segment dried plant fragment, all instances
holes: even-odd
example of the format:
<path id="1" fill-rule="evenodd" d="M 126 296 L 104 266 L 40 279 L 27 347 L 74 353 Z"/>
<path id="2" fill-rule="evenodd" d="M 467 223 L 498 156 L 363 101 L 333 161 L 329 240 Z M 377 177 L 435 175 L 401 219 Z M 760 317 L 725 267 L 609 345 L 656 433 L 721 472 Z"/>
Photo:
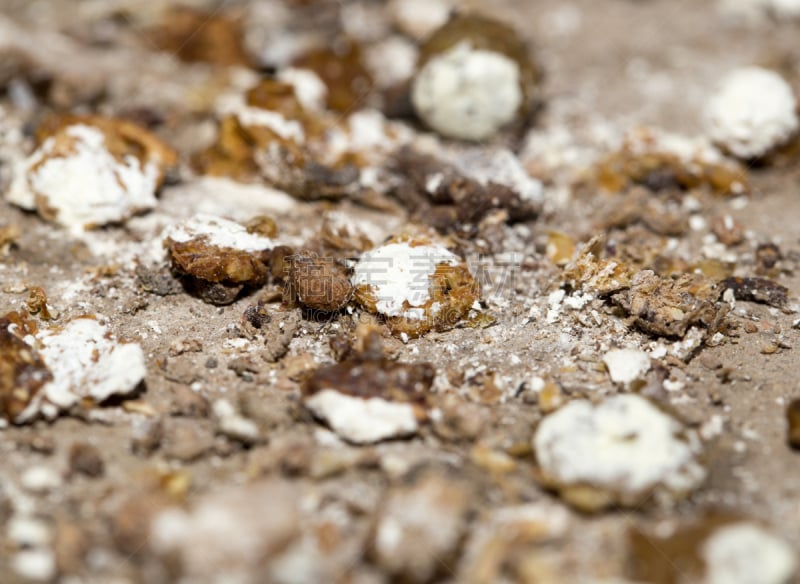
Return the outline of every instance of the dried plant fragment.
<path id="1" fill-rule="evenodd" d="M 43 385 L 52 379 L 52 375 L 37 351 L 20 338 L 25 333 L 16 322 L 19 318 L 10 313 L 0 318 L 0 418 L 13 421 L 22 413 Z"/>
<path id="2" fill-rule="evenodd" d="M 785 307 L 788 301 L 788 288 L 779 284 L 771 279 L 759 277 L 729 277 L 720 282 L 720 290 L 732 290 L 734 296 L 736 300 L 756 302 L 765 304 L 779 308 Z"/>
<path id="3" fill-rule="evenodd" d="M 347 269 L 341 262 L 332 257 L 321 257 L 312 252 L 302 251 L 289 257 L 289 263 L 284 292 L 284 301 L 290 304 L 298 303 L 304 307 L 325 312 L 335 312 L 344 307 L 350 300 L 353 295 L 353 289 Z"/>
<path id="4" fill-rule="evenodd" d="M 339 258 L 346 258 L 359 255 L 373 247 L 373 242 L 363 231 L 353 224 L 345 214 L 339 215 L 327 215 L 324 219 L 319 234 L 319 246 Z"/>
<path id="5" fill-rule="evenodd" d="M 574 288 L 604 296 L 611 294 L 630 287 L 634 272 L 625 262 L 617 259 L 605 259 L 605 243 L 603 239 L 595 237 L 578 249 L 578 255 L 575 260 L 567 264 L 564 270 L 564 278 L 567 283 Z"/>
<path id="6" fill-rule="evenodd" d="M 248 67 L 252 65 L 252 61 L 248 55 L 243 44 L 244 34 L 241 25 L 224 14 L 210 13 L 186 7 L 172 7 L 165 15 L 161 24 L 146 34 L 146 38 L 160 50 L 174 54 L 184 62 L 203 62 L 225 66 L 238 65 Z"/>
<path id="7" fill-rule="evenodd" d="M 557 266 L 565 266 L 575 257 L 576 245 L 574 238 L 566 233 L 558 231 L 550 231 L 548 237 L 545 253 L 548 259 Z"/>
<path id="8" fill-rule="evenodd" d="M 741 243 L 745 237 L 745 230 L 744 226 L 729 215 L 717 216 L 712 219 L 711 224 L 712 231 L 719 241 L 726 246 L 732 246 Z"/>
<path id="9" fill-rule="evenodd" d="M 349 39 L 341 38 L 336 40 L 328 47 L 316 49 L 300 57 L 294 64 L 298 68 L 308 69 L 316 73 L 325 84 L 327 88 L 327 107 L 335 112 L 349 113 L 367 105 L 367 98 L 372 87 L 372 78 L 364 63 L 361 48 L 356 42 Z"/>
<path id="10" fill-rule="evenodd" d="M 9 225 L 4 225 L 0 226 L 0 257 L 7 255 L 11 249 L 17 242 L 21 234 L 20 231 L 19 226 L 15 224 L 11 224 Z"/>
<path id="11" fill-rule="evenodd" d="M 11 202 L 28 210 L 35 210 L 44 218 L 76 231 L 123 221 L 134 214 L 154 208 L 156 202 L 156 192 L 164 180 L 167 170 L 177 163 L 177 153 L 148 131 L 128 121 L 97 116 L 80 116 L 66 115 L 46 119 L 37 130 L 38 147 L 18 169 L 6 198 Z"/>
<path id="12" fill-rule="evenodd" d="M 480 296 L 479 286 L 461 259 L 441 245 L 425 238 L 397 237 L 382 246 L 363 254 L 356 265 L 353 280 L 356 301 L 369 312 L 383 316 L 394 333 L 419 336 L 433 329 L 444 330 L 451 328 L 467 315 Z"/>
<path id="13" fill-rule="evenodd" d="M 779 262 L 783 259 L 783 255 L 778 245 L 771 242 L 759 244 L 756 249 L 756 273 L 763 276 L 775 276 L 779 270 Z"/>
<path id="14" fill-rule="evenodd" d="M 533 445 L 543 483 L 558 492 L 566 502 L 584 511 L 596 511 L 613 504 L 636 505 L 645 502 L 651 496 L 668 501 L 687 496 L 699 486 L 707 474 L 699 460 L 701 449 L 697 438 L 675 418 L 663 412 L 645 398 L 635 395 L 616 395 L 596 405 L 584 400 L 572 401 L 543 419 L 536 430 Z"/>
<path id="15" fill-rule="evenodd" d="M 658 191 L 667 188 L 678 188 L 685 190 L 707 187 L 713 192 L 723 195 L 745 193 L 749 191 L 746 169 L 735 161 L 728 159 L 711 144 L 701 139 L 692 140 L 679 135 L 658 132 L 652 129 L 640 128 L 628 135 L 621 148 L 596 164 L 592 172 L 592 184 L 611 192 L 621 192 L 634 185 L 641 185 L 653 191 Z"/>
<path id="16" fill-rule="evenodd" d="M 324 366 L 316 370 L 306 381 L 304 387 L 304 404 L 314 415 L 323 420 L 341 437 L 356 444 L 367 444 L 387 439 L 407 436 L 417 432 L 419 419 L 424 419 L 424 406 L 435 375 L 434 367 L 427 363 L 414 364 L 391 362 L 382 355 L 380 336 L 376 330 L 367 334 L 355 356 L 336 364 Z"/>
<path id="17" fill-rule="evenodd" d="M 714 329 L 726 313 L 726 307 L 717 302 L 722 290 L 716 282 L 698 274 L 685 274 L 674 279 L 661 277 L 649 270 L 643 270 L 635 275 L 630 282 L 630 288 L 615 295 L 612 300 L 633 317 L 634 324 L 643 331 L 650 334 L 671 337 L 683 337 L 691 326 L 700 326 L 707 329 Z"/>
<path id="18" fill-rule="evenodd" d="M 38 314 L 44 320 L 55 320 L 58 316 L 58 311 L 48 304 L 48 299 L 44 289 L 38 286 L 30 288 L 29 296 L 25 306 L 31 314 Z"/>
<path id="19" fill-rule="evenodd" d="M 243 96 L 230 96 L 220 103 L 221 118 L 217 142 L 194 156 L 194 165 L 202 173 L 232 177 L 239 180 L 259 178 L 301 199 L 310 200 L 350 197 L 380 186 L 379 169 L 387 154 L 408 138 L 408 131 L 386 121 L 380 113 L 370 110 L 359 111 L 343 119 L 328 112 L 316 110 L 312 105 L 314 92 L 308 92 L 308 81 L 292 84 L 280 73 L 276 79 L 263 79 Z M 321 84 L 311 71 L 293 70 L 293 78 L 303 75 Z"/>
<path id="20" fill-rule="evenodd" d="M 208 215 L 197 215 L 184 223 L 170 227 L 165 232 L 164 243 L 174 270 L 180 275 L 184 276 L 202 299 L 213 304 L 228 304 L 234 301 L 245 286 L 256 287 L 263 285 L 268 280 L 271 251 L 277 244 L 274 240 L 248 231 L 246 227 L 230 220 Z"/>
<path id="21" fill-rule="evenodd" d="M 415 220 L 428 224 L 443 233 L 455 233 L 465 236 L 474 236 L 477 224 L 494 210 L 504 211 L 508 220 L 519 221 L 531 219 L 539 213 L 542 200 L 542 186 L 540 182 L 527 175 L 516 156 L 508 150 L 482 151 L 469 151 L 447 160 L 405 148 L 398 153 L 393 169 L 404 178 L 398 185 L 393 194 L 412 212 Z"/>

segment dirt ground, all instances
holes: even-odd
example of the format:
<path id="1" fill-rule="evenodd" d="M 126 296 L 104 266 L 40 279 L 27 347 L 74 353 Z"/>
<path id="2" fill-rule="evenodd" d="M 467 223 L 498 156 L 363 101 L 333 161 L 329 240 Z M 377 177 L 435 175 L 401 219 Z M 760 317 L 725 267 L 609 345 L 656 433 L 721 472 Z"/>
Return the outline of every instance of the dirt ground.
<path id="1" fill-rule="evenodd" d="M 535 219 L 482 226 L 478 236 L 458 239 L 458 250 L 483 280 L 481 308 L 454 328 L 403 340 L 380 324 L 387 358 L 406 363 L 431 362 L 436 372 L 425 419 L 413 435 L 361 446 L 342 440 L 303 405 L 302 383 L 315 368 L 335 362 L 330 339 L 351 337 L 363 311 L 356 307 L 318 319 L 273 297 L 264 305 L 272 320 L 253 336 L 246 333 L 242 314 L 268 293 L 256 290 L 225 306 L 209 305 L 176 284 L 160 249 L 162 228 L 201 212 L 244 221 L 263 213 L 275 219 L 280 239 L 295 247 L 312 238 L 331 214 L 378 243 L 406 228 L 412 211 L 396 203 L 380 209 L 357 200 L 305 201 L 258 182 L 204 177 L 190 166 L 190 156 L 215 139 L 216 121 L 209 105 L 222 91 L 242 86 L 233 69 L 183 61 L 155 47 L 143 31 L 163 19 L 166 2 L 0 0 L 0 71 L 6 87 L 2 101 L 3 183 L 11 181 L 10 159 L 31 151 L 31 131 L 46 112 L 70 110 L 159 116 L 152 130 L 178 150 L 181 162 L 162 188 L 156 208 L 120 224 L 76 235 L 0 198 L 0 227 L 17 225 L 20 236 L 0 259 L 0 314 L 23 309 L 33 286 L 42 286 L 58 318 L 39 327 L 57 327 L 82 314 L 100 314 L 114 335 L 142 346 L 148 373 L 135 395 L 74 408 L 52 420 L 4 425 L 0 436 L 0 582 L 54 581 L 67 583 L 184 582 L 704 582 L 692 545 L 680 552 L 659 540 L 719 513 L 759 524 L 800 555 L 800 453 L 787 445 L 786 407 L 800 395 L 798 379 L 800 260 L 800 161 L 794 153 L 774 163 L 745 166 L 751 192 L 741 196 L 718 196 L 701 187 L 679 196 L 690 226 L 675 234 L 658 233 L 646 219 L 612 226 L 607 217 L 625 201 L 638 205 L 630 192 L 606 192 L 584 175 L 637 126 L 702 137 L 704 104 L 726 72 L 755 63 L 775 69 L 800 93 L 800 20 L 763 13 L 754 1 L 749 12 L 708 0 L 540 0 L 461 3 L 510 22 L 527 40 L 544 74 L 530 128 L 504 133 L 482 149 L 509 145 L 544 186 L 542 209 Z M 556 387 L 557 399 L 602 402 L 614 394 L 638 391 L 670 411 L 701 438 L 706 479 L 692 494 L 663 501 L 650 497 L 588 513 L 575 509 L 551 484 L 545 487 L 531 442 L 538 424 L 549 411 L 541 386 Z M 702 258 L 719 260 L 733 276 L 756 276 L 758 244 L 776 243 L 783 258 L 767 276 L 790 291 L 783 307 L 739 300 L 724 317 L 726 325 L 691 355 L 668 355 L 681 339 L 645 332 L 607 296 L 582 297 L 548 254 L 547 243 L 555 230 L 579 245 L 597 235 L 648 258 L 650 247 L 689 271 Z M 280 39 L 328 34 L 353 2 L 230 1 L 191 4 L 242 21 L 250 54 Z M 29 40 L 24 50 L 56 79 L 68 78 L 65 102 L 37 95 L 29 77 L 3 73 L 11 30 Z M 635 389 L 611 382 L 602 357 L 617 346 L 647 351 L 653 364 Z M 220 427 L 219 400 L 225 400 L 258 428 L 256 439 L 238 437 Z M 714 221 L 727 215 L 742 227 L 742 237 L 726 246 L 712 232 Z M 175 284 L 164 295 L 146 291 L 142 275 L 149 270 Z M 91 446 L 89 469 L 71 453 L 75 444 Z M 76 90 L 95 83 L 106 91 L 88 101 Z M 388 20 L 382 2 L 361 2 Z M 652 543 L 655 554 L 642 553 L 642 540 Z M 460 148 L 442 139 L 437 148 Z"/>

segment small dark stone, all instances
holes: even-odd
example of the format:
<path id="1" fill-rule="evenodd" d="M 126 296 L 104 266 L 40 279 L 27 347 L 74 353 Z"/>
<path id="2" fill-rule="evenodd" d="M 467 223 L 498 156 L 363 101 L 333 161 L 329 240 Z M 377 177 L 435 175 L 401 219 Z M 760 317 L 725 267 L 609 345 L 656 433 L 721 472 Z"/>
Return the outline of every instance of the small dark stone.
<path id="1" fill-rule="evenodd" d="M 781 251 L 777 245 L 771 242 L 769 243 L 759 244 L 756 250 L 756 261 L 758 268 L 764 271 L 771 270 L 782 257 Z"/>
<path id="2" fill-rule="evenodd" d="M 785 306 L 788 300 L 788 288 L 785 287 L 768 278 L 758 277 L 730 277 L 721 282 L 721 289 L 731 289 L 736 300 L 756 302 L 766 304 L 774 307 L 781 308 Z"/>
<path id="3" fill-rule="evenodd" d="M 79 442 L 72 445 L 69 452 L 69 465 L 71 472 L 81 474 L 94 478 L 102 476 L 105 469 L 104 462 L 98 449 L 94 446 L 85 442 Z"/>
<path id="4" fill-rule="evenodd" d="M 259 303 L 259 304 L 250 306 L 245 310 L 244 315 L 245 321 L 254 327 L 254 328 L 259 329 L 263 328 L 266 324 L 270 322 L 271 318 L 270 314 L 263 304 Z"/>
<path id="5" fill-rule="evenodd" d="M 141 265 L 136 268 L 136 273 L 141 289 L 147 292 L 160 296 L 165 296 L 178 294 L 182 293 L 184 289 L 179 280 L 175 278 L 167 268 L 159 269 L 147 268 Z"/>
<path id="6" fill-rule="evenodd" d="M 794 449 L 800 450 L 800 398 L 792 400 L 787 407 L 786 412 L 788 427 L 788 445 Z"/>

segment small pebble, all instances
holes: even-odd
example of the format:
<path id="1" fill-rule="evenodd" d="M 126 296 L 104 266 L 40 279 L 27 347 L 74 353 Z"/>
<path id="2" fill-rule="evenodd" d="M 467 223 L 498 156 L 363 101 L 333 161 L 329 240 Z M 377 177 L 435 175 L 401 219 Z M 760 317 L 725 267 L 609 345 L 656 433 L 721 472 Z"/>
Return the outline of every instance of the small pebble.
<path id="1" fill-rule="evenodd" d="M 788 426 L 788 444 L 794 449 L 800 450 L 800 398 L 791 401 L 786 408 L 786 415 Z"/>
<path id="2" fill-rule="evenodd" d="M 55 469 L 43 466 L 34 466 L 27 469 L 22 475 L 20 480 L 23 487 L 30 492 L 39 493 L 43 493 L 57 489 L 62 485 L 62 477 Z"/>
<path id="3" fill-rule="evenodd" d="M 69 452 L 69 467 L 72 472 L 80 474 L 93 478 L 99 477 L 103 475 L 105 468 L 104 462 L 99 450 L 94 446 L 85 442 L 79 442 L 72 445 Z"/>
<path id="4" fill-rule="evenodd" d="M 627 386 L 638 380 L 641 380 L 650 368 L 650 358 L 645 352 L 634 349 L 614 349 L 607 352 L 603 357 L 603 361 L 607 367 L 610 378 L 613 382 Z"/>

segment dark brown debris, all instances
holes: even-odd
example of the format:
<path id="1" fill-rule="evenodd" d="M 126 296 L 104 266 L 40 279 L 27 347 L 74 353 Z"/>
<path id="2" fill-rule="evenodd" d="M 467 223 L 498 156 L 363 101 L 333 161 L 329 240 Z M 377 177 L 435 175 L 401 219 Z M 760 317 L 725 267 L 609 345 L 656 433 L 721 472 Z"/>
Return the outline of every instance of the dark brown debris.
<path id="1" fill-rule="evenodd" d="M 293 65 L 309 69 L 315 72 L 328 88 L 327 108 L 338 112 L 349 113 L 368 105 L 367 98 L 372 88 L 373 83 L 370 74 L 364 64 L 361 47 L 355 41 L 345 38 L 335 39 L 329 46 L 313 50 L 300 57 Z"/>
<path id="2" fill-rule="evenodd" d="M 54 320 L 57 316 L 57 312 L 51 312 L 50 308 L 48 305 L 48 298 L 43 288 L 38 286 L 30 287 L 29 296 L 26 302 L 26 307 L 31 314 L 37 314 L 44 320 Z"/>
<path id="3" fill-rule="evenodd" d="M 334 312 L 340 310 L 349 302 L 353 295 L 353 289 L 347 269 L 342 262 L 332 257 L 321 257 L 312 252 L 303 251 L 288 257 L 288 269 L 284 291 L 284 302 L 289 306 L 297 304 L 309 309 L 325 312 Z"/>
<path id="4" fill-rule="evenodd" d="M 267 251 L 258 254 L 232 249 L 221 248 L 207 244 L 201 237 L 185 242 L 177 242 L 169 241 L 168 250 L 176 270 L 180 273 L 212 283 L 220 283 L 233 286 L 240 284 L 258 285 L 266 282 L 268 271 L 269 255 Z"/>
<path id="5" fill-rule="evenodd" d="M 800 399 L 793 399 L 788 405 L 786 409 L 786 415 L 788 427 L 787 437 L 788 443 L 793 449 L 800 450 Z"/>
<path id="6" fill-rule="evenodd" d="M 0 318 L 0 417 L 12 421 L 23 411 L 43 385 L 52 379 L 52 375 L 46 365 L 36 351 L 9 329 L 16 328 L 21 334 L 26 335 L 25 316 L 15 313 L 10 313 Z"/>
<path id="7" fill-rule="evenodd" d="M 310 396 L 327 389 L 332 389 L 348 395 L 364 398 L 378 397 L 393 401 L 425 404 L 436 373 L 433 365 L 429 363 L 402 363 L 390 361 L 384 356 L 379 329 L 368 326 L 358 330 L 351 357 L 339 363 L 322 366 L 312 373 L 304 383 L 303 391 L 305 396 Z"/>
<path id="8" fill-rule="evenodd" d="M 105 464 L 102 456 L 97 447 L 85 442 L 77 442 L 72 445 L 69 452 L 69 468 L 72 473 L 81 474 L 91 478 L 96 478 L 102 476 L 105 470 Z"/>
<path id="9" fill-rule="evenodd" d="M 635 325 L 642 330 L 650 334 L 671 337 L 683 337 L 689 328 L 696 325 L 708 329 L 714 329 L 728 310 L 723 305 L 717 302 L 722 289 L 712 280 L 697 274 L 684 274 L 674 279 L 661 277 L 649 270 L 644 270 L 633 276 L 629 289 L 614 295 L 611 299 L 631 316 Z"/>
<path id="10" fill-rule="evenodd" d="M 8 253 L 11 248 L 16 245 L 21 233 L 18 225 L 14 224 L 9 224 L 0 226 L 0 258 Z"/>
<path id="11" fill-rule="evenodd" d="M 269 275 L 270 255 L 269 249 L 257 254 L 228 248 L 221 248 L 207 244 L 204 238 L 200 237 L 184 242 L 175 242 L 169 239 L 165 242 L 175 273 L 184 278 L 186 285 L 202 299 L 206 302 L 217 305 L 226 305 L 234 301 L 245 287 L 258 287 L 266 283 Z"/>
<path id="12" fill-rule="evenodd" d="M 785 307 L 788 301 L 788 295 L 789 289 L 768 278 L 758 277 L 730 277 L 721 282 L 720 287 L 722 290 L 731 289 L 736 300 L 756 302 L 766 304 L 777 308 L 781 308 Z"/>
<path id="13" fill-rule="evenodd" d="M 238 65 L 247 67 L 253 64 L 243 44 L 244 34 L 240 23 L 221 13 L 209 13 L 187 7 L 173 7 L 165 16 L 161 24 L 146 34 L 148 41 L 163 51 L 171 53 L 186 62 L 203 62 L 225 66 Z"/>
<path id="14" fill-rule="evenodd" d="M 253 332 L 263 329 L 271 320 L 271 316 L 265 305 L 261 300 L 257 304 L 252 305 L 245 309 L 242 318 L 242 326 L 246 329 L 255 329 L 249 332 Z"/>
<path id="15" fill-rule="evenodd" d="M 471 237 L 477 234 L 477 224 L 493 210 L 505 210 L 509 221 L 522 221 L 535 217 L 539 211 L 538 205 L 524 200 L 517 192 L 505 185 L 494 183 L 484 185 L 473 179 L 465 176 L 451 165 L 431 155 L 417 152 L 409 148 L 404 148 L 396 155 L 394 171 L 405 178 L 395 190 L 394 196 L 411 211 L 413 219 L 433 227 L 441 233 L 453 233 L 463 236 Z"/>
<path id="16" fill-rule="evenodd" d="M 745 229 L 743 225 L 729 216 L 715 216 L 711 222 L 711 230 L 720 242 L 727 246 L 732 246 L 741 243 L 744 239 L 744 233 Z"/>
<path id="17" fill-rule="evenodd" d="M 136 267 L 136 274 L 139 285 L 143 291 L 160 296 L 167 296 L 183 293 L 183 288 L 178 280 L 177 281 L 167 268 L 151 268 L 140 265 Z"/>
<path id="18" fill-rule="evenodd" d="M 727 195 L 750 191 L 746 169 L 737 163 L 727 160 L 719 161 L 698 156 L 688 160 L 665 148 L 659 135 L 644 127 L 631 132 L 620 149 L 600 160 L 590 172 L 585 188 L 592 189 L 599 187 L 608 192 L 619 193 L 635 185 L 640 185 L 653 192 L 677 189 L 684 191 L 707 189 L 716 194 Z"/>
<path id="19" fill-rule="evenodd" d="M 776 244 L 771 242 L 759 244 L 756 249 L 756 273 L 763 276 L 771 276 L 775 270 L 776 266 L 781 259 L 783 259 L 783 255 L 780 249 Z"/>

